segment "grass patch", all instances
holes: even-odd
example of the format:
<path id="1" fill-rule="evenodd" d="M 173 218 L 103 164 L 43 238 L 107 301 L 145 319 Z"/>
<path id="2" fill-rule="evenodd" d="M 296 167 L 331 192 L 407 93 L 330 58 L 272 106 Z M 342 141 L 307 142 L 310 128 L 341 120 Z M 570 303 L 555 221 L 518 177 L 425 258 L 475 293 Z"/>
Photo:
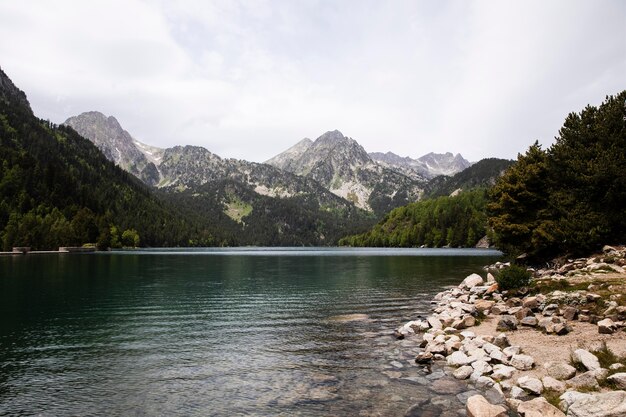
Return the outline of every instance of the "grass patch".
<path id="1" fill-rule="evenodd" d="M 545 390 L 541 395 L 546 399 L 548 403 L 549 403 L 558 409 L 561 409 L 559 408 L 560 400 L 560 395 L 561 395 L 558 391 L 550 390 Z"/>
<path id="2" fill-rule="evenodd" d="M 616 363 L 622 363 L 623 358 L 621 358 L 612 351 L 606 344 L 604 341 L 599 349 L 592 352 L 598 359 L 602 368 L 608 368 L 612 365 Z"/>
<path id="3" fill-rule="evenodd" d="M 243 218 L 251 213 L 253 209 L 252 205 L 246 203 L 238 199 L 234 199 L 227 203 L 226 206 L 225 214 L 235 221 L 239 223 L 243 222 Z"/>

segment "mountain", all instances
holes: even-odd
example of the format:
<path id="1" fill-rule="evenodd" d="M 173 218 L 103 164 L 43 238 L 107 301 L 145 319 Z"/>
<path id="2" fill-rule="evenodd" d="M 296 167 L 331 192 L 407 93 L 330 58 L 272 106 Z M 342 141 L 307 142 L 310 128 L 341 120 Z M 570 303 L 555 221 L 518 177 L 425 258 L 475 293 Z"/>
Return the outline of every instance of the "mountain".
<path id="1" fill-rule="evenodd" d="M 34 116 L 25 94 L 18 89 L 4 72 L 0 70 L 0 237 L 4 250 L 10 250 L 12 246 L 29 246 L 35 249 L 56 249 L 60 246 L 75 245 L 97 241 L 104 246 L 115 245 L 123 236 L 122 231 L 128 231 L 127 237 L 138 235 L 143 245 L 175 245 L 186 244 L 192 235 L 197 240 L 210 244 L 221 230 L 201 223 L 193 223 L 183 218 L 167 203 L 157 198 L 147 186 L 109 161 L 96 146 L 69 127 L 55 125 Z"/>
<path id="2" fill-rule="evenodd" d="M 455 155 L 449 152 L 444 154 L 429 153 L 417 159 L 413 159 L 409 157 L 401 157 L 391 152 L 382 153 L 378 152 L 374 152 L 369 154 L 372 159 L 386 166 L 396 170 L 412 178 L 417 179 L 425 178 L 430 179 L 440 175 L 451 176 L 471 166 L 471 163 L 465 159 L 459 154 Z"/>
<path id="3" fill-rule="evenodd" d="M 155 164 L 159 157 L 154 154 L 162 151 L 157 148 L 152 148 L 135 140 L 127 131 L 122 128 L 116 118 L 112 116 L 108 117 L 99 112 L 93 111 L 69 118 L 63 124 L 71 127 L 82 136 L 90 139 L 104 154 L 110 160 L 123 169 L 134 175 L 147 184 L 152 185 L 159 184 L 160 176 Z"/>
<path id="4" fill-rule="evenodd" d="M 486 233 L 487 216 L 486 211 L 487 189 L 493 186 L 498 179 L 515 161 L 493 158 L 488 158 L 480 161 L 450 177 L 441 175 L 428 182 L 421 201 L 396 208 L 390 212 L 377 224 L 365 233 L 340 238 L 340 245 L 390 247 L 417 247 L 421 246 L 436 247 L 444 246 L 459 247 L 473 247 Z"/>
<path id="5" fill-rule="evenodd" d="M 514 161 L 495 158 L 486 158 L 474 164 L 468 168 L 451 176 L 438 176 L 431 180 L 427 185 L 424 192 L 424 197 L 431 198 L 450 195 L 462 191 L 467 191 L 476 188 L 484 187 L 488 188 L 494 185 L 496 181 L 510 166 L 514 164 Z"/>
<path id="6" fill-rule="evenodd" d="M 286 171 L 293 172 L 296 168 L 292 166 L 294 161 L 297 161 L 306 151 L 314 142 L 308 138 L 304 138 L 299 142 L 285 151 L 278 155 L 264 162 L 265 163 Z"/>
<path id="7" fill-rule="evenodd" d="M 68 119 L 66 123 L 104 150 L 109 159 L 158 189 L 161 198 L 172 203 L 187 216 L 203 223 L 208 216 L 232 237 L 225 244 L 266 245 L 325 245 L 334 243 L 349 230 L 360 230 L 371 225 L 374 220 L 371 215 L 357 208 L 350 202 L 330 192 L 316 181 L 269 165 L 240 160 L 223 158 L 200 146 L 176 146 L 164 149 L 149 146 L 133 138 L 129 133 L 122 129 L 113 117 L 107 117 L 97 112 L 88 112 Z M 146 170 L 154 175 L 145 176 Z"/>
<path id="8" fill-rule="evenodd" d="M 127 131 L 123 130 L 115 118 L 92 111 L 68 118 L 64 124 L 72 127 L 80 134 L 90 140 L 100 148 L 108 159 L 149 184 L 160 188 L 178 191 L 193 189 L 206 184 L 230 180 L 244 184 L 260 195 L 275 197 L 290 197 L 300 194 L 309 194 L 316 195 L 322 204 L 334 206 L 345 204 L 314 181 L 268 165 L 233 159 L 224 159 L 201 146 L 179 146 L 163 149 L 144 144 L 133 138 Z"/>
<path id="9" fill-rule="evenodd" d="M 382 214 L 393 208 L 419 199 L 425 182 L 422 178 L 410 177 L 376 162 L 370 157 L 360 144 L 353 139 L 345 136 L 338 129 L 324 133 L 313 142 L 304 140 L 280 154 L 270 159 L 266 163 L 291 172 L 297 175 L 315 180 L 333 193 L 352 202 L 358 207 Z"/>

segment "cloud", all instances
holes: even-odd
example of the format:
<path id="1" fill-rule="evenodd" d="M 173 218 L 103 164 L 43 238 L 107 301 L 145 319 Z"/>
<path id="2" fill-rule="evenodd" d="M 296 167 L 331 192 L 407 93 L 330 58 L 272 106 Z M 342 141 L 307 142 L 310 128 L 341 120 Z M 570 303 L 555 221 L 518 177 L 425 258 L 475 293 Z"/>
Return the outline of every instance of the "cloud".
<path id="1" fill-rule="evenodd" d="M 83 111 L 96 110 L 115 116 L 137 138 L 153 145 L 197 144 L 223 156 L 263 161 L 306 136 L 315 138 L 327 130 L 340 129 L 372 151 L 389 151 L 416 157 L 428 152 L 456 151 L 473 160 L 489 156 L 514 157 L 537 138 L 549 145 L 566 115 L 623 89 L 626 70 L 626 4 L 610 0 L 591 3 L 580 1 L 467 2 L 287 1 L 129 1 L 0 2 L 0 37 L 12 41 L 0 43 L 1 66 L 28 95 L 36 113 L 57 123 Z"/>

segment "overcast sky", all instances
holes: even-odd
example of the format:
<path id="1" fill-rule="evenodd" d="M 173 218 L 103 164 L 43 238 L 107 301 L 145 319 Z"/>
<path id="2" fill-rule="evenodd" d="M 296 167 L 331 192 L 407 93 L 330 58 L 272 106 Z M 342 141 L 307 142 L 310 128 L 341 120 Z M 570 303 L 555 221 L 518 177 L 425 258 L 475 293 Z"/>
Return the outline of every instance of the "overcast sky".
<path id="1" fill-rule="evenodd" d="M 600 104 L 606 96 L 626 89 L 626 2 L 621 0 L 505 1 L 339 1 L 235 1 L 158 1 L 118 0 L 94 1 L 4 0 L 0 2 L 0 66 L 27 95 L 37 116 L 59 123 L 84 111 L 97 110 L 114 117 L 138 140 L 161 147 L 183 144 L 200 145 L 221 156 L 263 161 L 306 137 L 314 139 L 326 131 L 338 129 L 371 151 L 390 151 L 405 156 L 418 157 L 428 152 L 459 152 L 472 161 L 491 156 L 513 158 L 537 139 L 546 146 L 552 143 L 566 115 L 589 104 Z"/>

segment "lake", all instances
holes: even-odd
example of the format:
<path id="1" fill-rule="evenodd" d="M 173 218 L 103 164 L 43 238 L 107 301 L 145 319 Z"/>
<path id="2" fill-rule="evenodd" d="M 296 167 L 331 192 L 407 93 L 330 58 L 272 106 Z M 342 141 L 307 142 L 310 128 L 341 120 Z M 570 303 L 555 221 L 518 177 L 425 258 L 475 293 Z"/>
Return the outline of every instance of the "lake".
<path id="1" fill-rule="evenodd" d="M 339 249 L 248 248 L 242 249 L 196 249 L 149 250 L 73 255 L 33 255 L 0 257 L 0 415 L 85 416 L 89 415 L 124 416 L 183 415 L 187 416 L 278 415 L 290 416 L 401 415 L 413 404 L 429 400 L 438 411 L 455 415 L 464 407 L 454 394 L 433 392 L 430 382 L 443 374 L 440 370 L 427 370 L 414 364 L 415 341 L 394 339 L 393 330 L 408 320 L 429 314 L 431 297 L 445 286 L 458 284 L 467 275 L 498 259 L 497 251 L 458 249 Z"/>

